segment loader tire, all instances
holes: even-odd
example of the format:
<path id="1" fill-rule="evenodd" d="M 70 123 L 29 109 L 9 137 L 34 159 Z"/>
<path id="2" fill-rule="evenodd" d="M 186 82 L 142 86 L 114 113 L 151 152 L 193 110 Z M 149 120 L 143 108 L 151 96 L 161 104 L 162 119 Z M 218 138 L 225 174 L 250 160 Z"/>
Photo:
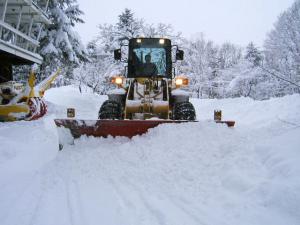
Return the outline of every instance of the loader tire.
<path id="1" fill-rule="evenodd" d="M 110 100 L 106 100 L 102 105 L 99 111 L 98 118 L 101 119 L 122 119 L 122 108 L 121 104 L 115 101 Z"/>
<path id="2" fill-rule="evenodd" d="M 173 108 L 173 119 L 176 120 L 185 120 L 192 121 L 196 120 L 196 115 L 194 107 L 191 102 L 179 102 L 181 103 L 176 103 Z"/>

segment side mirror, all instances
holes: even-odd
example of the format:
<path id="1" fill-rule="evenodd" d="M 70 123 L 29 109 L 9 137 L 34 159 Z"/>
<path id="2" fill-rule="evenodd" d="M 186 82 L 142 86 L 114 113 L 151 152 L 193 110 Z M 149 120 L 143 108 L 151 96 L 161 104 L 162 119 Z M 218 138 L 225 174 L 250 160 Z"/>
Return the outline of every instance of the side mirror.
<path id="1" fill-rule="evenodd" d="M 118 49 L 114 50 L 114 59 L 117 60 L 121 60 L 122 56 L 121 51 L 121 49 Z"/>
<path id="2" fill-rule="evenodd" d="M 182 50 L 177 50 L 176 55 L 176 60 L 183 60 L 184 58 L 184 51 Z"/>

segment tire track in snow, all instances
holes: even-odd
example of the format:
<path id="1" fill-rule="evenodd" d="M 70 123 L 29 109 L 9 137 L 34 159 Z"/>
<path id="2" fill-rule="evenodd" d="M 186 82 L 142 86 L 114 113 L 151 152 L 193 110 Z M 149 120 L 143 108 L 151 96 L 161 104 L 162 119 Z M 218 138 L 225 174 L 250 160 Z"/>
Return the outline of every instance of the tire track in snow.
<path id="1" fill-rule="evenodd" d="M 42 203 L 44 199 L 44 197 L 46 194 L 46 189 L 42 186 L 41 188 L 41 192 L 38 198 L 38 200 L 35 207 L 31 217 L 29 221 L 28 225 L 30 225 L 34 224 L 34 222 L 39 214 L 39 212 L 41 208 Z"/>
<path id="2" fill-rule="evenodd" d="M 122 191 L 120 187 L 111 179 L 109 181 L 112 187 L 116 193 L 119 197 L 119 198 L 127 208 L 131 208 L 136 209 L 135 205 L 127 198 L 124 196 L 126 196 Z"/>
<path id="3" fill-rule="evenodd" d="M 14 209 L 12 216 L 12 213 L 8 213 L 5 219 L 0 220 L 4 222 L 1 224 L 7 224 L 3 221 L 7 221 L 9 225 L 14 224 L 18 225 L 19 224 L 20 224 L 19 220 L 23 220 L 22 224 L 27 225 L 35 224 L 34 223 L 34 221 L 36 217 L 39 213 L 39 209 L 40 209 L 42 204 L 41 204 L 46 193 L 45 188 L 43 188 L 44 179 L 40 173 L 36 173 L 30 181 L 29 181 L 31 185 L 28 185 L 21 195 L 18 199 L 20 201 L 16 201 L 12 204 L 16 205 L 12 208 Z M 34 196 L 34 201 L 31 200 L 33 200 L 32 195 Z M 40 188 L 36 188 L 37 185 Z M 26 212 L 28 213 L 24 213 L 24 211 Z M 19 213 L 21 212 L 22 214 Z M 19 222 L 14 222 L 17 221 Z"/>
<path id="4" fill-rule="evenodd" d="M 41 181 L 41 186 L 39 190 L 41 190 L 41 192 L 38 198 L 38 200 L 35 207 L 34 208 L 32 215 L 29 221 L 28 225 L 40 225 L 40 223 L 38 220 L 43 211 L 49 207 L 49 202 L 47 202 L 47 197 L 51 196 L 50 191 L 51 193 L 52 188 L 56 188 L 60 186 L 59 185 L 58 181 L 56 184 L 55 179 L 56 178 L 60 178 L 54 175 L 55 170 L 52 170 L 52 166 L 48 165 L 41 171 L 44 173 L 40 173 Z M 55 186 L 51 185 L 55 184 Z"/>
<path id="5" fill-rule="evenodd" d="M 123 203 L 126 207 L 126 214 L 132 214 L 136 221 L 132 224 L 142 224 L 141 220 L 142 221 L 152 220 L 149 218 L 154 218 L 157 224 L 163 225 L 170 224 L 169 219 L 165 213 L 169 214 L 168 210 L 162 210 L 161 206 L 159 206 L 160 201 L 154 193 L 149 193 L 145 194 L 144 191 L 135 184 L 127 179 L 131 176 L 127 172 L 135 174 L 139 171 L 139 165 L 130 161 L 118 154 L 113 156 L 115 164 L 124 166 L 125 172 L 124 177 L 126 177 L 123 183 L 119 181 L 124 179 L 122 179 L 122 174 L 117 174 L 119 178 L 113 180 L 112 177 L 115 177 L 116 174 L 110 174 L 110 171 L 105 171 L 109 173 L 106 174 L 111 185 Z M 184 210 L 176 205 L 168 199 L 162 203 L 168 202 L 166 203 L 172 204 L 172 208 L 176 208 L 175 210 L 180 212 L 185 216 L 187 221 L 194 221 L 191 223 L 199 224 L 203 224 L 200 218 L 195 216 L 194 213 L 192 219 L 187 217 L 191 217 L 189 213 L 186 212 L 189 210 Z M 139 212 L 143 213 L 138 216 L 136 214 Z M 151 200 L 151 194 L 155 199 Z"/>
<path id="6" fill-rule="evenodd" d="M 161 192 L 157 194 L 162 195 L 167 198 L 163 199 L 153 193 L 147 193 L 145 194 L 143 190 L 135 184 L 128 180 L 126 180 L 127 185 L 131 187 L 128 189 L 134 190 L 136 194 L 139 198 L 144 207 L 156 220 L 159 225 L 173 224 L 169 221 L 175 220 L 172 215 L 172 212 L 176 212 L 176 218 L 180 213 L 180 219 L 188 221 L 187 224 L 208 225 L 210 224 L 207 223 L 197 215 L 197 212 L 191 212 L 191 205 L 187 205 L 187 207 L 182 206 L 183 201 L 180 203 L 174 200 L 174 197 L 167 193 L 163 193 Z M 163 206 L 159 203 L 163 203 L 169 207 L 165 209 L 161 210 Z M 221 221 L 216 220 L 216 224 L 223 224 L 219 222 Z M 151 199 L 151 194 L 155 198 Z M 178 222 L 180 221 L 176 221 L 175 224 Z"/>
<path id="7" fill-rule="evenodd" d="M 157 213 L 152 212 L 155 210 L 150 210 L 150 208 L 149 204 L 145 204 L 145 199 L 142 199 L 141 195 L 140 194 L 137 190 L 137 189 L 129 187 L 129 185 L 128 184 L 126 188 L 124 184 L 124 183 L 118 185 L 116 182 L 112 181 L 112 186 L 116 192 L 116 193 L 121 200 L 123 203 L 124 201 L 125 206 L 129 206 L 129 208 L 126 208 L 126 212 L 125 212 L 128 217 L 129 214 L 133 221 L 132 220 L 130 224 L 154 224 L 165 225 L 165 223 L 159 218 L 158 217 Z M 152 222 L 152 218 L 153 219 L 157 222 L 156 223 Z"/>
<path id="8" fill-rule="evenodd" d="M 68 210 L 68 214 L 70 222 L 71 225 L 88 225 L 84 215 L 84 210 L 82 206 L 81 194 L 79 188 L 78 182 L 74 180 L 65 182 L 66 198 Z"/>
<path id="9" fill-rule="evenodd" d="M 31 191 L 30 187 L 31 189 L 33 185 L 32 183 L 32 179 L 28 179 L 28 181 L 22 186 L 25 188 L 21 188 L 21 191 L 17 194 L 15 196 L 10 202 L 7 208 L 11 209 L 15 209 L 20 203 L 20 198 L 21 200 L 30 189 Z M 11 211 L 10 211 L 4 215 L 0 217 L 1 221 L 5 221 L 9 216 Z M 5 188 L 1 187 L 0 187 L 2 191 Z M 33 177 L 35 177 L 37 173 L 32 176 Z M 2 185 L 5 186 L 10 186 L 8 185 Z"/>
<path id="10" fill-rule="evenodd" d="M 167 224 L 166 219 L 163 213 L 157 209 L 153 206 L 151 204 L 144 196 L 143 191 L 135 185 L 128 180 L 127 179 L 127 184 L 132 187 L 132 188 L 138 195 L 141 201 L 145 208 L 156 220 L 159 225 L 165 225 Z"/>
<path id="11" fill-rule="evenodd" d="M 155 224 L 166 225 L 166 219 L 162 213 L 158 210 L 151 206 L 151 205 L 142 194 L 140 190 L 130 183 L 127 178 L 124 182 L 120 183 L 120 180 L 123 180 L 121 174 L 118 174 L 118 178 L 114 180 L 110 177 L 115 177 L 114 174 L 111 174 L 111 171 L 107 171 L 106 175 L 111 187 L 112 187 L 119 198 L 123 203 L 126 207 L 126 214 L 133 214 L 131 218 L 134 218 L 134 223 L 129 224 L 148 224 L 152 217 L 156 222 Z M 120 154 L 116 154 L 112 156 L 114 160 L 118 165 L 122 166 L 126 165 L 124 169 L 128 172 L 126 168 L 131 168 L 128 170 L 134 170 L 135 173 L 139 170 L 136 163 L 132 163 L 129 159 L 129 161 Z M 129 177 L 127 173 L 126 177 Z M 133 186 L 135 188 L 129 188 Z M 149 224 L 153 224 L 154 221 Z M 127 181 L 127 186 L 126 184 Z M 149 212 L 147 213 L 144 212 Z"/>
<path id="12" fill-rule="evenodd" d="M 115 192 L 122 203 L 123 207 L 121 213 L 127 217 L 131 219 L 131 220 L 128 224 L 132 225 L 133 224 L 154 224 L 151 222 L 149 222 L 149 216 L 145 212 L 149 211 L 148 210 L 140 199 L 139 193 L 132 191 L 132 189 L 128 187 L 125 187 L 124 183 L 121 183 L 117 184 L 114 180 L 110 179 L 111 186 Z M 157 220 L 154 216 L 153 219 Z"/>
<path id="13" fill-rule="evenodd" d="M 199 212 L 193 212 L 191 211 L 195 211 L 196 208 L 195 207 L 191 207 L 191 202 L 187 203 L 189 204 L 187 206 L 186 200 L 180 199 L 176 199 L 169 194 L 165 193 L 169 201 L 171 202 L 178 208 L 195 221 L 197 224 L 202 225 L 208 225 L 211 223 L 205 223 L 199 216 Z M 215 221 L 214 224 L 221 224 L 221 222 L 219 221 Z M 183 206 L 184 205 L 186 206 Z"/>

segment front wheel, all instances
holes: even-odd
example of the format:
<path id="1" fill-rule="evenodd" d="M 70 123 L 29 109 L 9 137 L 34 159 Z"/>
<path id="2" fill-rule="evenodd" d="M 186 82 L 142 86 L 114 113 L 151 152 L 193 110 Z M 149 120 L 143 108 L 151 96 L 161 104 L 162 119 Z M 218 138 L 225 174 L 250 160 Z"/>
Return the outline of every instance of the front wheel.
<path id="1" fill-rule="evenodd" d="M 106 100 L 102 105 L 99 111 L 98 118 L 101 119 L 122 119 L 122 108 L 121 104 L 115 101 L 110 100 Z"/>
<path id="2" fill-rule="evenodd" d="M 181 103 L 176 103 L 173 108 L 173 119 L 176 120 L 185 120 L 192 121 L 196 120 L 196 114 L 193 104 L 189 102 L 179 102 Z"/>

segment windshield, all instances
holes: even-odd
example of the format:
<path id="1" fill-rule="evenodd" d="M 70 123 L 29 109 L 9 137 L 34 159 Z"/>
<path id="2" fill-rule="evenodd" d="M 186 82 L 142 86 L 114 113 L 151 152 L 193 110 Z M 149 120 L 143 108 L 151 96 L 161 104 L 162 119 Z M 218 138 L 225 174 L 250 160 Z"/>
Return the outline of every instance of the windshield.
<path id="1" fill-rule="evenodd" d="M 132 66 L 133 72 L 135 76 L 165 76 L 166 74 L 166 52 L 165 48 L 161 47 L 149 48 L 151 47 L 142 47 L 138 48 L 134 48 L 133 50 L 132 61 Z"/>

